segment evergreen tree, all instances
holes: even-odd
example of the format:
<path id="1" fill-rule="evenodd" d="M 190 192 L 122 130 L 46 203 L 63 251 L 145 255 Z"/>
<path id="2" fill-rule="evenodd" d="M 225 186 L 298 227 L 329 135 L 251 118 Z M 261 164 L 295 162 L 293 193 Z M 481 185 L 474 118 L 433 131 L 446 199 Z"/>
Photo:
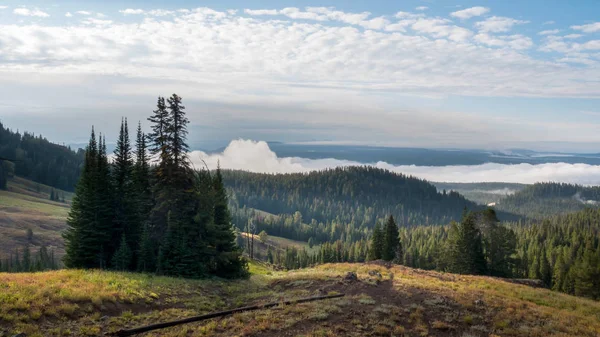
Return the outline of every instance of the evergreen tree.
<path id="1" fill-rule="evenodd" d="M 132 252 L 127 242 L 125 234 L 122 235 L 119 246 L 112 258 L 112 264 L 113 268 L 117 270 L 124 271 L 129 269 L 132 262 Z"/>
<path id="2" fill-rule="evenodd" d="M 399 233 L 398 228 L 394 220 L 393 216 L 390 215 L 385 225 L 384 230 L 383 246 L 382 250 L 382 254 L 381 258 L 386 261 L 393 261 L 397 262 L 401 260 L 402 254 L 401 244 L 399 240 Z"/>
<path id="3" fill-rule="evenodd" d="M 369 260 L 378 260 L 382 258 L 383 254 L 384 234 L 381 228 L 381 223 L 377 222 L 373 230 L 371 241 L 371 245 L 369 251 Z"/>
<path id="4" fill-rule="evenodd" d="M 128 129 L 127 120 L 122 118 L 119 135 L 114 153 L 114 160 L 113 164 L 112 177 L 114 192 L 114 219 L 112 235 L 113 244 L 112 251 L 116 252 L 119 247 L 120 238 L 125 237 L 128 239 L 127 246 L 134 247 L 139 244 L 140 227 L 138 221 L 138 210 L 135 203 L 136 197 L 133 178 L 133 161 Z M 129 265 L 126 269 L 132 268 Z"/>
<path id="5" fill-rule="evenodd" d="M 216 170 L 213 184 L 214 194 L 214 216 L 213 214 L 214 223 L 213 232 L 211 236 L 216 251 L 215 268 L 215 274 L 224 277 L 239 277 L 247 275 L 247 265 L 241 256 L 241 252 L 235 244 L 235 236 L 227 203 L 227 197 L 220 168 Z"/>
<path id="6" fill-rule="evenodd" d="M 137 270 L 141 272 L 156 272 L 156 263 L 155 250 L 154 248 L 155 244 L 151 240 L 148 225 L 144 225 L 140 240 L 139 251 L 138 250 Z"/>
<path id="7" fill-rule="evenodd" d="M 95 216 L 97 204 L 96 195 L 96 183 L 98 168 L 98 145 L 93 127 L 91 137 L 86 149 L 84 164 L 81 176 L 77 186 L 68 217 L 67 222 L 68 227 L 63 236 L 65 240 L 66 252 L 64 260 L 66 266 L 72 268 L 85 268 L 102 267 L 101 249 L 103 242 L 98 242 L 100 241 L 95 230 L 98 223 Z"/>
<path id="8" fill-rule="evenodd" d="M 486 263 L 483 248 L 481 233 L 476 224 L 475 214 L 469 212 L 465 214 L 460 224 L 453 223 L 449 232 L 448 245 L 446 255 L 448 259 L 448 268 L 450 272 L 462 274 L 473 274 L 480 275 L 486 273 Z"/>
<path id="9" fill-rule="evenodd" d="M 5 167 L 5 162 L 4 160 L 0 160 L 0 190 L 7 190 L 8 177 L 8 173 L 6 168 Z"/>
<path id="10" fill-rule="evenodd" d="M 141 123 L 138 124 L 136 139 L 136 158 L 133 170 L 133 179 L 137 212 L 137 216 L 136 223 L 139 228 L 145 228 L 143 223 L 147 222 L 149 214 L 152 208 L 152 196 L 150 176 L 150 167 L 147 153 L 146 138 L 141 128 Z"/>

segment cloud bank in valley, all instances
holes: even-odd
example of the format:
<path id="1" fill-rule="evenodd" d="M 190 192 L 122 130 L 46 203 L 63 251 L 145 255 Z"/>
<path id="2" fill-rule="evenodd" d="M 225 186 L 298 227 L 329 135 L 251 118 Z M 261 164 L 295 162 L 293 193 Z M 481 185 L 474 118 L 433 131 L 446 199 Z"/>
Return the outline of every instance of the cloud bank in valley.
<path id="1" fill-rule="evenodd" d="M 283 173 L 306 172 L 335 167 L 358 165 L 369 165 L 389 170 L 394 172 L 408 174 L 431 181 L 448 182 L 498 182 L 525 183 L 529 184 L 542 181 L 551 181 L 591 185 L 600 185 L 600 166 L 585 164 L 551 163 L 534 165 L 530 164 L 518 164 L 512 165 L 492 163 L 476 165 L 433 166 L 393 165 L 382 161 L 375 163 L 364 163 L 330 158 L 326 159 L 310 159 L 298 157 L 279 157 L 271 150 L 266 142 L 240 139 L 232 141 L 222 153 L 208 154 L 201 151 L 194 151 L 190 153 L 190 158 L 196 168 L 204 167 L 204 162 L 211 169 L 216 168 L 218 162 L 224 169 L 235 169 L 266 173 Z"/>

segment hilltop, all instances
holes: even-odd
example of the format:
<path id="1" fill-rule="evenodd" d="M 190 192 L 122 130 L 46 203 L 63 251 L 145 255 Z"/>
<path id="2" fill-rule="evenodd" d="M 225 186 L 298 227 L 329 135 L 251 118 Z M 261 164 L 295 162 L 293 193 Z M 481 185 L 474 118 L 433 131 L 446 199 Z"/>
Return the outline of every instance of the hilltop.
<path id="1" fill-rule="evenodd" d="M 165 329 L 145 336 L 338 336 L 581 336 L 597 336 L 600 332 L 600 303 L 547 290 L 512 283 L 488 277 L 467 276 L 425 271 L 399 266 L 388 267 L 378 262 L 368 264 L 326 264 L 315 268 L 286 272 L 273 271 L 251 263 L 252 276 L 247 280 L 224 281 L 220 279 L 190 280 L 121 272 L 66 270 L 29 274 L 0 274 L 0 327 L 0 335 L 24 332 L 29 336 L 61 336 L 65 335 L 94 336 L 107 332 L 157 323 L 240 306 L 329 294 L 344 293 L 342 298 L 237 314 L 232 316 Z M 359 281 L 346 280 L 347 272 L 356 272 Z"/>
<path id="2" fill-rule="evenodd" d="M 588 187 L 579 185 L 560 183 L 538 183 L 528 186 L 513 194 L 507 196 L 499 201 L 496 205 L 498 209 L 533 218 L 541 219 L 549 216 L 576 212 L 588 208 L 595 208 L 600 207 L 600 187 L 596 186 Z"/>

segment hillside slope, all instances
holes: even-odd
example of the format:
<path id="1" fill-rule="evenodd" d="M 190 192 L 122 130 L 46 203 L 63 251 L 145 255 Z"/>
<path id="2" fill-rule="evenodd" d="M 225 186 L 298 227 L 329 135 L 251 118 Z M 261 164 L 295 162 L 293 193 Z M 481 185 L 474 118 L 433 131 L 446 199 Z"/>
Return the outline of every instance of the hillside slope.
<path id="1" fill-rule="evenodd" d="M 96 336 L 103 333 L 247 305 L 337 293 L 347 294 L 343 298 L 243 313 L 224 318 L 189 324 L 149 333 L 143 336 L 452 336 L 598 336 L 600 332 L 600 303 L 553 292 L 485 277 L 465 276 L 422 271 L 399 266 L 388 269 L 380 264 L 329 264 L 310 269 L 287 272 L 268 271 L 252 265 L 253 276 L 248 280 L 229 281 L 213 280 L 187 280 L 128 273 L 66 270 L 32 274 L 0 274 L 0 288 L 7 290 L 0 293 L 0 335 L 24 332 L 29 336 Z M 358 281 L 346 280 L 345 275 L 351 271 L 357 273 Z"/>
<path id="2" fill-rule="evenodd" d="M 66 227 L 66 221 L 69 209 L 69 204 L 72 194 L 64 191 L 56 190 L 59 194 L 65 198 L 66 203 L 49 200 L 52 191 L 51 187 L 20 178 L 16 177 L 9 179 L 7 191 L 0 190 L 0 259 L 6 258 L 17 249 L 21 249 L 29 242 L 34 252 L 44 244 L 49 250 L 54 249 L 57 257 L 61 257 L 64 253 L 64 245 L 61 233 Z M 33 235 L 30 243 L 27 236 L 27 229 L 32 229 Z"/>
<path id="3" fill-rule="evenodd" d="M 460 220 L 464 209 L 477 210 L 485 207 L 468 200 L 458 193 L 451 191 L 438 192 L 435 186 L 424 180 L 372 167 L 358 167 L 354 166 L 306 173 L 286 174 L 264 174 L 241 171 L 223 171 L 224 182 L 231 195 L 230 204 L 235 223 L 244 227 L 250 217 L 258 227 L 257 232 L 264 229 L 269 233 L 295 240 L 306 241 L 311 237 L 317 242 L 332 241 L 343 238 L 355 241 L 365 237 L 369 230 L 379 221 L 392 214 L 400 226 L 407 227 L 421 225 L 444 225 L 453 220 Z M 501 220 L 515 220 L 516 216 L 499 211 L 498 215 Z M 251 210 L 261 210 L 278 216 L 265 216 Z"/>
<path id="4" fill-rule="evenodd" d="M 554 215 L 570 213 L 576 212 L 591 207 L 595 208 L 600 206 L 600 187 L 596 186 L 592 187 L 587 187 L 578 185 L 559 183 L 536 183 L 502 199 L 495 205 L 498 209 L 533 218 L 542 218 Z"/>

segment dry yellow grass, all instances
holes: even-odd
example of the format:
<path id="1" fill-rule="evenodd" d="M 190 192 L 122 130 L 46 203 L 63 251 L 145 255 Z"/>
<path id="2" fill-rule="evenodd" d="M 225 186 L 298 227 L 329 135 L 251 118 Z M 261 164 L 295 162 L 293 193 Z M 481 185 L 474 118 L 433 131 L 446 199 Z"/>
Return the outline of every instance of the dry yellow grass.
<path id="1" fill-rule="evenodd" d="M 10 333 L 25 332 L 30 336 L 95 335 L 124 328 L 155 323 L 238 306 L 325 294 L 344 292 L 348 295 L 344 298 L 237 314 L 229 317 L 166 329 L 146 336 L 275 336 L 288 335 L 321 336 L 594 336 L 600 335 L 600 303 L 540 289 L 507 283 L 493 278 L 456 275 L 423 271 L 397 266 L 390 269 L 374 264 L 329 264 L 310 269 L 285 272 L 273 271 L 251 264 L 253 275 L 249 280 L 186 280 L 129 273 L 66 270 L 32 274 L 0 274 L 0 327 L 8 327 Z M 350 271 L 357 272 L 359 282 L 345 282 L 343 276 Z M 375 269 L 383 275 L 381 279 L 369 276 L 368 272 Z"/>

